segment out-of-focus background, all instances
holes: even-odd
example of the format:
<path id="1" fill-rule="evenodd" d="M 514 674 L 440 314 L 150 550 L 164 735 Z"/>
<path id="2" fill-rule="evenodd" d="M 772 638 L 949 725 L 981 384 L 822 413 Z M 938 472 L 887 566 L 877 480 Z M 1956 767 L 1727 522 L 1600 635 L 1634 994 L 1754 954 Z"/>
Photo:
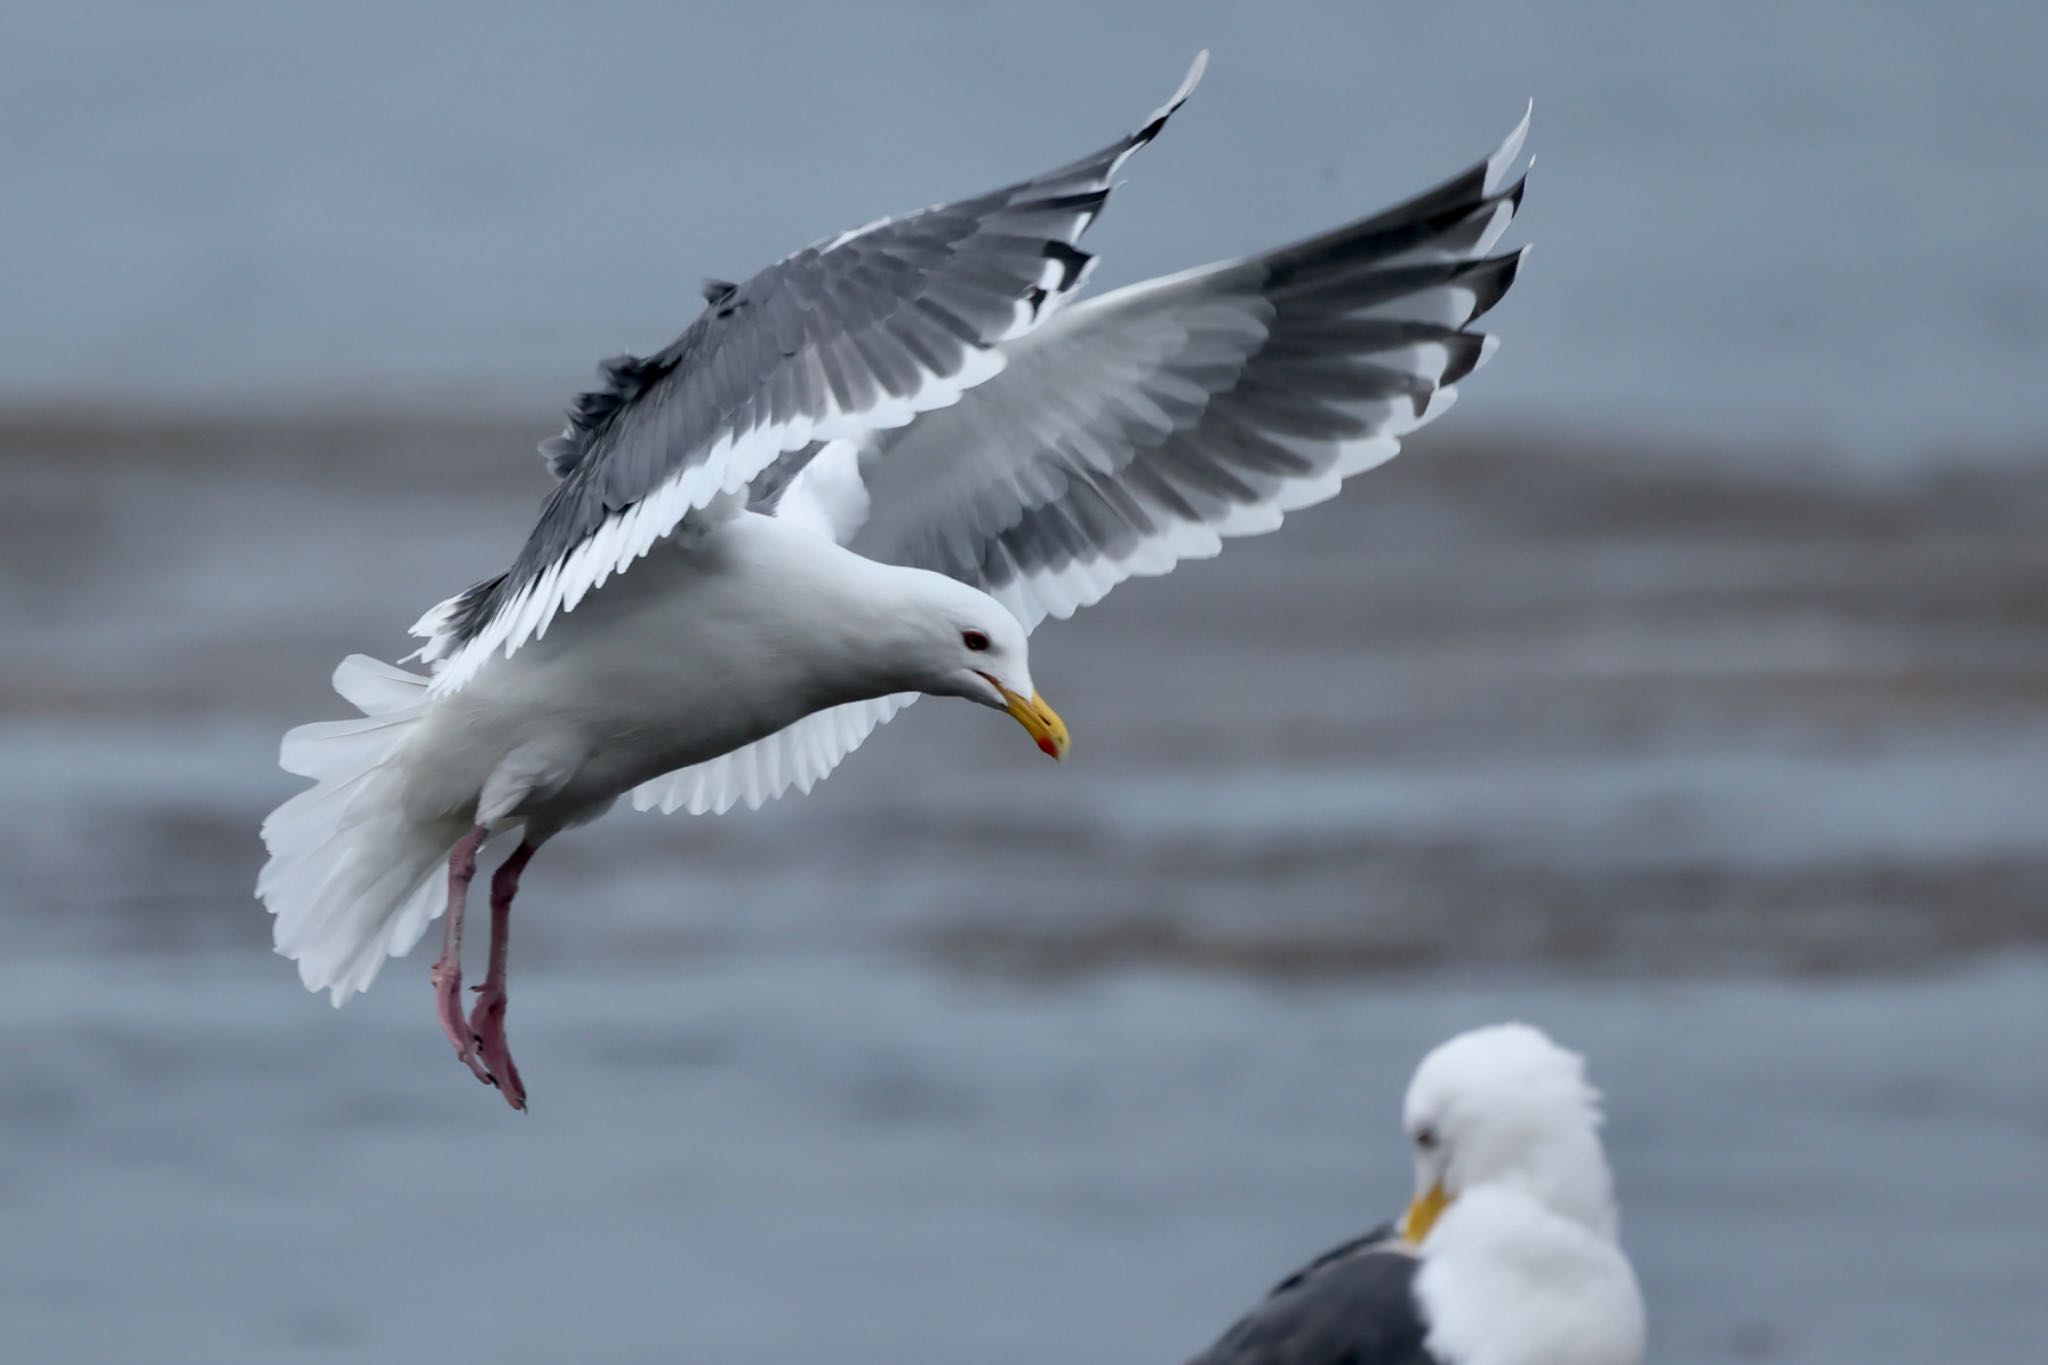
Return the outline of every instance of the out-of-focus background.
<path id="1" fill-rule="evenodd" d="M 1421 1051 L 1459 1028 L 1519 1015 L 1591 1054 L 1661 1362 L 2036 1362 L 2048 1332 L 2048 275 L 2042 268 L 2048 9 L 1986 4 L 1103 6 L 1091 3 L 686 6 L 140 4 L 15 6 L 0 36 L 0 802 L 0 1360 L 23 1361 L 1179 1362 L 1299 1260 L 1397 1210 L 1409 1191 L 1397 1104 Z M 1371 210 L 1485 154 L 1535 96 L 1528 270 L 1489 325 L 1506 343 L 1455 413 L 1334 503 L 1039 635 L 1034 668 L 1078 735 L 1064 770 L 967 707 L 920 705 L 807 798 L 715 820 L 619 814 L 548 849 L 521 903 L 512 1026 L 535 1111 L 512 1115 L 448 1058 L 417 954 L 340 1014 L 300 991 L 251 895 L 260 815 L 296 786 L 273 765 L 281 730 L 336 711 L 326 674 L 351 649 L 394 657 L 420 608 L 506 562 L 546 484 L 531 447 L 603 353 L 660 346 L 695 313 L 700 275 L 741 276 L 816 236 L 1038 170 L 1107 141 L 1159 102 L 1199 46 L 1215 51 L 1209 78 L 1091 236 L 1107 285 L 1276 244 Z"/>

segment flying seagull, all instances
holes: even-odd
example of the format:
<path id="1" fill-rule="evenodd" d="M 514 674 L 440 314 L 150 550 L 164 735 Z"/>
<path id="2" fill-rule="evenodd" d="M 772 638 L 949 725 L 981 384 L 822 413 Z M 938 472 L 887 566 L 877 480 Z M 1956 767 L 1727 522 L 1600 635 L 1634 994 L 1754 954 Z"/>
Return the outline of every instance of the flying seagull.
<path id="1" fill-rule="evenodd" d="M 986 194 L 844 232 L 798 251 L 742 284 L 706 281 L 704 311 L 662 352 L 612 358 L 541 452 L 557 482 L 509 569 L 438 604 L 414 625 L 426 676 L 356 655 L 339 665 L 333 684 L 361 718 L 302 726 L 284 737 L 281 766 L 316 783 L 271 814 L 257 893 L 274 917 L 276 949 L 339 1005 L 444 916 L 443 950 L 431 973 L 440 1021 L 461 1061 L 520 1109 L 526 1096 L 505 1037 L 507 925 L 520 874 L 542 843 L 630 795 L 635 807 L 715 813 L 809 788 L 918 694 L 961 697 L 1009 714 L 1055 759 L 1067 752 L 1068 729 L 1032 685 L 1026 635 L 1042 621 L 1096 602 L 1119 581 L 1217 553 L 1224 538 L 1264 532 L 1396 453 L 1399 439 L 1439 415 L 1494 345 L 1470 326 L 1510 288 L 1522 253 L 1490 254 L 1523 196 L 1515 169 L 1529 119 L 1485 162 L 1390 210 L 1295 245 L 1074 301 L 1094 261 L 1075 243 L 1103 207 L 1120 166 L 1159 133 L 1201 76 L 1203 53 L 1167 106 L 1101 152 Z M 521 841 L 492 877 L 489 973 L 467 1018 L 460 1005 L 464 901 L 486 838 L 517 827 Z"/>
<path id="2" fill-rule="evenodd" d="M 1419 1066 L 1406 1097 L 1404 1123 L 1415 1166 L 1415 1197 L 1403 1219 L 1330 1251 L 1287 1279 L 1192 1365 L 1640 1365 L 1645 1345 L 1645 1313 L 1632 1269 L 1619 1244 L 1611 1177 L 1599 1136 L 1598 1096 L 1585 1079 L 1583 1060 L 1528 1025 L 1510 1024 L 1469 1031 L 1437 1047 Z"/>

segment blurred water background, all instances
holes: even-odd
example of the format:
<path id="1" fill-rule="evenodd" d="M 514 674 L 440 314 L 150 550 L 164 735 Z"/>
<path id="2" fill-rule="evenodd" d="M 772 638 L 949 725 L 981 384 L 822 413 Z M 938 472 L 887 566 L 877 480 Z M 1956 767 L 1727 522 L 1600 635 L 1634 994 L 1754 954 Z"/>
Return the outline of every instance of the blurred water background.
<path id="1" fill-rule="evenodd" d="M 1301 1259 L 1398 1208 L 1408 1191 L 1395 1115 L 1412 1062 L 1455 1029 L 1521 1015 L 1591 1053 L 1661 1362 L 2036 1362 L 2048 1333 L 2048 405 L 2048 278 L 2039 263 L 2048 10 L 1987 5 L 990 6 L 892 3 L 857 6 L 15 6 L 0 21 L 0 625 L 0 1360 L 21 1361 L 1177 1362 Z M 1482 155 L 1535 96 L 1528 271 L 1490 324 L 1507 343 L 1454 414 L 1336 502 L 1039 635 L 1033 669 L 1077 732 L 1064 770 L 967 707 L 919 705 L 808 798 L 711 821 L 617 814 L 538 860 L 521 906 L 512 1026 L 536 1110 L 510 1116 L 446 1057 L 416 958 L 338 1015 L 299 991 L 252 899 L 259 817 L 294 787 L 272 760 L 286 725 L 335 712 L 325 676 L 348 650 L 395 656 L 417 611 L 509 558 L 545 485 L 532 445 L 602 353 L 661 345 L 694 313 L 699 275 L 740 276 L 812 237 L 1048 166 L 1105 141 L 1157 103 L 1199 46 L 1215 50 L 1206 83 L 1091 235 L 1105 286 L 1277 243 L 1372 209 Z"/>

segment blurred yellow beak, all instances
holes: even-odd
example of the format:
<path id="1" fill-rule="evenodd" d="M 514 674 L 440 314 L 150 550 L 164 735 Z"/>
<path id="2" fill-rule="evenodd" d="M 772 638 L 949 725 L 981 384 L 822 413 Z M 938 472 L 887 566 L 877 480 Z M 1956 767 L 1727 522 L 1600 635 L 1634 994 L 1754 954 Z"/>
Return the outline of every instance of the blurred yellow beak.
<path id="1" fill-rule="evenodd" d="M 1037 693 L 1028 699 L 990 678 L 1005 701 L 1007 713 L 1017 720 L 1036 742 L 1040 750 L 1056 760 L 1063 759 L 1070 746 L 1069 730 L 1055 711 Z"/>
<path id="2" fill-rule="evenodd" d="M 1400 1225 L 1400 1235 L 1410 1244 L 1419 1246 L 1425 1240 L 1433 1226 L 1452 1201 L 1440 1184 L 1433 1184 L 1429 1190 L 1412 1201 Z"/>

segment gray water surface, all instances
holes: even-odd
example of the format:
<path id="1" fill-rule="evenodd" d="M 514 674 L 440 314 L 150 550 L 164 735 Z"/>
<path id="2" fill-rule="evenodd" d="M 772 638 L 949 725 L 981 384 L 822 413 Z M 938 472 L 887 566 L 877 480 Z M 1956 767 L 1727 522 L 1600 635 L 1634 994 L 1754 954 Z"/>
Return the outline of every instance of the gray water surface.
<path id="1" fill-rule="evenodd" d="M 126 2 L 15 8 L 0 46 L 0 254 L 8 263 L 8 326 L 0 329 L 0 399 L 246 405 L 391 396 L 565 402 L 602 354 L 664 345 L 696 311 L 699 276 L 744 277 L 806 241 L 1058 165 L 1119 135 L 1167 95 L 1196 49 L 1214 52 L 1206 82 L 1089 237 L 1106 286 L 1276 245 L 1370 212 L 1484 156 L 1534 97 L 1536 172 L 1516 238 L 1539 248 L 1499 323 L 1508 346 L 1484 385 L 1490 402 L 1571 426 L 1696 431 L 1733 438 L 1718 460 L 1790 440 L 1880 468 L 2039 434 L 2038 378 L 2048 359 L 2048 285 L 2033 267 L 2048 194 L 2037 167 L 2048 94 L 2035 68 L 2048 36 L 2043 6 L 1844 0 L 1678 6 L 1610 0 L 1525 5 L 1094 3 L 952 6 L 903 0 L 748 5 L 277 5 L 254 0 L 171 6 Z"/>
<path id="2" fill-rule="evenodd" d="M 1261 987 L 1210 976 L 1136 974 L 1043 990 L 929 976 L 871 956 L 725 957 L 599 974 L 529 971 L 518 985 L 514 1033 L 535 1106 L 527 1118 L 506 1111 L 445 1053 L 416 970 L 339 1014 L 299 995 L 282 965 L 253 954 L 143 962 L 0 968 L 0 1095 L 10 1134 L 0 1166 L 0 1354 L 17 1361 L 572 1361 L 915 1365 L 1178 1362 L 1302 1259 L 1398 1211 L 1409 1190 L 1397 1105 L 1411 1065 L 1432 1042 L 1477 1022 L 1524 1016 L 1593 1051 L 1624 1203 L 1624 1234 L 1650 1299 L 1655 1360 L 2028 1365 L 2048 1330 L 2048 1077 L 2039 1059 L 2046 971 L 2039 963 L 1904 983 Z"/>
<path id="3" fill-rule="evenodd" d="M 1184 1359 L 1297 1262 L 1396 1209 L 1406 1193 L 1398 1098 L 1420 1053 L 1456 1029 L 1522 1015 L 1586 1051 L 1612 1102 L 1611 1146 L 1661 1362 L 2033 1365 L 2048 1334 L 2048 558 L 2039 482 L 2021 467 L 1876 487 L 1727 470 L 1650 448 L 1446 429 L 1323 509 L 1038 633 L 1033 672 L 1076 731 L 1073 761 L 1056 768 L 1000 717 L 942 702 L 913 707 L 807 797 L 713 820 L 617 814 L 550 845 L 529 874 L 515 923 L 513 1032 L 535 1113 L 512 1115 L 448 1056 L 417 953 L 342 1012 L 300 990 L 251 895 L 261 814 L 297 786 L 273 764 L 286 725 L 338 713 L 324 680 L 342 652 L 402 653 L 401 625 L 511 552 L 544 478 L 525 446 L 544 423 L 300 418 L 0 427 L 0 756 L 0 1361 L 196 1361 L 1167 1362 Z"/>

